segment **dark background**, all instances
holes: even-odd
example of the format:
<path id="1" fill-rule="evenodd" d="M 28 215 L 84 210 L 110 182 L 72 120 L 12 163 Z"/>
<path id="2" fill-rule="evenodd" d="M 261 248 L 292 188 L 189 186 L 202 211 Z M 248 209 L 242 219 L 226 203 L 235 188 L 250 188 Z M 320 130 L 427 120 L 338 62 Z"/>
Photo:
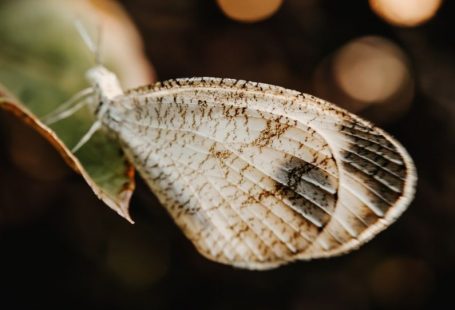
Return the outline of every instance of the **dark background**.
<path id="1" fill-rule="evenodd" d="M 454 162 L 455 70 L 454 2 L 446 1 L 434 19 L 422 26 L 408 29 L 393 27 L 377 17 L 369 8 L 367 1 L 287 1 L 271 19 L 253 24 L 238 23 L 225 17 L 213 1 L 161 1 L 131 0 L 122 2 L 144 37 L 147 55 L 153 64 L 160 80 L 177 77 L 212 76 L 239 78 L 270 83 L 314 94 L 313 78 L 318 65 L 330 54 L 349 40 L 365 35 L 380 35 L 393 41 L 403 49 L 410 61 L 416 89 L 411 108 L 397 119 L 382 125 L 406 147 L 416 163 L 419 179 L 415 200 L 397 222 L 359 250 L 341 257 L 308 262 L 298 262 L 269 271 L 256 272 L 233 269 L 204 259 L 185 238 L 141 180 L 132 200 L 132 216 L 137 222 L 133 227 L 100 202 L 80 177 L 67 168 L 56 152 L 34 132 L 2 112 L 0 135 L 0 308 L 6 305 L 58 306 L 63 308 L 168 309 L 244 309 L 436 308 L 453 304 L 452 288 L 455 275 L 455 167 Z M 13 149 L 32 154 L 39 166 L 35 172 L 25 171 L 14 164 L 10 150 L 12 141 L 16 141 Z M 20 140 L 14 139 L 9 132 L 22 136 Z"/>

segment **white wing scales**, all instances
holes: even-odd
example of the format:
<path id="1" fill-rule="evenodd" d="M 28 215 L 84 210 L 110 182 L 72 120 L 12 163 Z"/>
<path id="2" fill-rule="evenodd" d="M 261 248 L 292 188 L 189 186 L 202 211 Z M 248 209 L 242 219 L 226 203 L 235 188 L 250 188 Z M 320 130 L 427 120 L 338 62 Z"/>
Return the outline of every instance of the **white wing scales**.
<path id="1" fill-rule="evenodd" d="M 202 78 L 168 81 L 150 88 L 137 89 L 116 101 L 104 120 L 106 125 L 117 134 L 128 155 L 146 181 L 185 233 L 202 254 L 213 260 L 241 267 L 258 269 L 269 268 L 294 260 L 330 256 L 346 252 L 365 242 L 396 219 L 406 208 L 413 195 L 415 176 L 412 162 L 404 149 L 390 136 L 363 120 L 319 99 L 275 86 L 227 79 Z"/>

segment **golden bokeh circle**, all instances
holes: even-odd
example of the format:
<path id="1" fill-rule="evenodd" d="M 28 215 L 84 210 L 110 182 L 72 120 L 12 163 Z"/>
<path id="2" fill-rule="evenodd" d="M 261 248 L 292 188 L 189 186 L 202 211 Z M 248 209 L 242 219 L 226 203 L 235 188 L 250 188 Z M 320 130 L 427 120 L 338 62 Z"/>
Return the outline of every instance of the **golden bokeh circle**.
<path id="1" fill-rule="evenodd" d="M 432 18 L 440 7 L 443 0 L 374 0 L 368 0 L 373 11 L 378 15 L 389 23 L 397 26 L 408 27 L 417 26 L 424 23 Z"/>
<path id="2" fill-rule="evenodd" d="M 250 23 L 259 21 L 267 19 L 275 13 L 281 6 L 284 0 L 217 0 L 218 5 L 225 15 L 234 20 L 242 22 Z"/>

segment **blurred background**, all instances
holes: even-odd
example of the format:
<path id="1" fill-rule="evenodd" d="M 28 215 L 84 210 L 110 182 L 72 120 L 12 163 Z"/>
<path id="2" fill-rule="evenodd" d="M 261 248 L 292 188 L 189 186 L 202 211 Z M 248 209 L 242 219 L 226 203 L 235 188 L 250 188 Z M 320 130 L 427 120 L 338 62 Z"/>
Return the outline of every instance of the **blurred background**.
<path id="1" fill-rule="evenodd" d="M 451 31 L 455 26 L 454 1 L 412 0 L 331 1 L 327 0 L 226 0 L 186 1 L 130 0 L 120 2 L 138 29 L 143 41 L 146 56 L 152 67 L 144 79 L 161 80 L 178 77 L 209 76 L 237 78 L 269 83 L 313 94 L 333 102 L 378 124 L 396 137 L 406 147 L 416 163 L 419 178 L 416 196 L 409 208 L 397 222 L 360 249 L 347 255 L 325 260 L 298 262 L 271 271 L 255 272 L 236 269 L 211 262 L 200 256 L 140 179 L 131 204 L 131 213 L 137 224 L 131 225 L 98 200 L 80 176 L 72 171 L 45 139 L 6 112 L 0 112 L 0 306 L 58 306 L 63 308 L 154 309 L 326 309 L 435 308 L 453 304 L 452 285 L 455 274 L 455 138 L 455 38 Z M 122 50 L 123 67 L 132 69 L 134 54 Z M 98 10 L 110 10 L 111 1 L 91 1 Z M 129 71 L 133 85 L 141 68 Z M 116 38 L 117 32 L 106 26 L 103 30 Z M 29 30 L 32 35 L 41 33 L 39 26 Z M 3 28 L 3 32 L 14 33 L 14 28 Z M 0 72 L 3 67 L 0 45 Z M 39 66 L 33 72 L 40 75 Z"/>

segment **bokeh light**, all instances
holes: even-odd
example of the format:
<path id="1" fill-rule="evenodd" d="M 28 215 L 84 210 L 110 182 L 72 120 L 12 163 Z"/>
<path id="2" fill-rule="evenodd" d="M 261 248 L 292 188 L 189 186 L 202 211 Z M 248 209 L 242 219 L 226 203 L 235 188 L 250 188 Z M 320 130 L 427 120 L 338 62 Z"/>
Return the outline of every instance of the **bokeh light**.
<path id="1" fill-rule="evenodd" d="M 385 122 L 395 119 L 408 109 L 412 100 L 414 92 L 414 84 L 408 58 L 401 49 L 394 43 L 384 38 L 376 36 L 368 36 L 359 38 L 347 43 L 327 59 L 320 67 L 316 75 L 316 87 L 320 96 L 336 103 L 353 112 L 361 112 L 369 109 L 370 118 L 378 122 Z"/>
<path id="2" fill-rule="evenodd" d="M 279 9 L 282 4 L 283 0 L 217 0 L 218 5 L 224 13 L 226 15 L 230 18 L 242 22 L 255 22 L 260 21 L 266 19 L 271 16 Z"/>
<path id="3" fill-rule="evenodd" d="M 424 23 L 434 16 L 442 3 L 442 0 L 370 0 L 370 5 L 373 11 L 386 21 L 393 25 L 410 27 L 419 25 Z"/>
<path id="4" fill-rule="evenodd" d="M 388 40 L 378 37 L 365 37 L 351 42 L 344 46 L 337 54 L 334 61 L 334 76 L 340 87 L 348 94 L 355 99 L 368 103 L 373 102 L 383 102 L 396 93 L 399 89 L 409 73 L 406 64 L 405 57 L 399 48 Z"/>

